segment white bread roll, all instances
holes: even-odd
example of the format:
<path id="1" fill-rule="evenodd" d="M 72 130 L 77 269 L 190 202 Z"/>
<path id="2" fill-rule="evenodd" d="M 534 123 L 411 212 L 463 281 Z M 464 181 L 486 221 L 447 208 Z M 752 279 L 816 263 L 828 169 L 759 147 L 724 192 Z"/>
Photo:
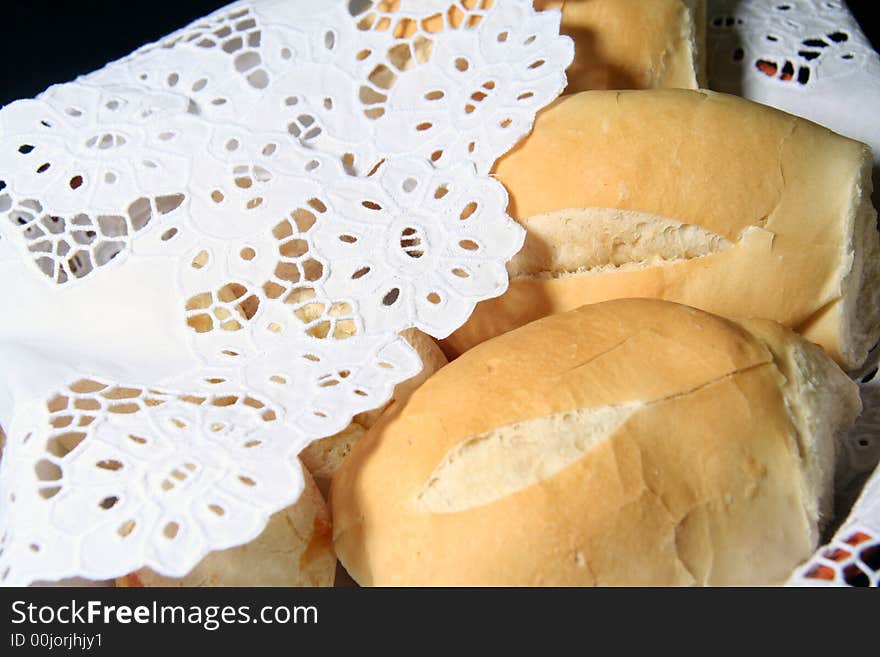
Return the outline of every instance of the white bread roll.
<path id="1" fill-rule="evenodd" d="M 416 376 L 401 383 L 396 386 L 388 403 L 379 408 L 356 415 L 348 427 L 336 434 L 311 443 L 300 453 L 300 458 L 312 475 L 322 493 L 326 496 L 333 476 L 353 446 L 376 421 L 383 411 L 392 404 L 402 402 L 431 375 L 448 362 L 445 356 L 433 338 L 416 329 L 408 329 L 401 334 L 417 352 L 423 363 L 423 368 Z"/>
<path id="2" fill-rule="evenodd" d="M 562 9 L 561 33 L 571 37 L 575 45 L 575 60 L 567 70 L 568 82 L 565 92 L 570 93 L 593 89 L 630 89 L 675 88 L 695 89 L 703 85 L 706 70 L 705 41 L 705 0 L 535 0 L 535 9 Z"/>
<path id="3" fill-rule="evenodd" d="M 117 586 L 129 587 L 333 587 L 336 568 L 336 561 L 331 542 L 332 531 L 329 512 L 321 493 L 304 467 L 305 489 L 295 504 L 271 516 L 266 528 L 256 539 L 244 545 L 210 553 L 188 574 L 180 578 L 162 576 L 147 568 L 118 579 Z"/>
<path id="4" fill-rule="evenodd" d="M 505 296 L 479 304 L 470 321 L 442 344 L 452 357 L 484 340 L 548 314 L 618 297 L 653 297 L 676 301 L 725 316 L 760 317 L 780 322 L 824 347 L 845 369 L 859 368 L 880 336 L 880 246 L 871 199 L 871 156 L 867 147 L 810 122 L 740 98 L 705 91 L 657 90 L 621 92 L 592 91 L 561 99 L 540 114 L 530 136 L 498 162 L 496 174 L 510 192 L 509 212 L 529 230 L 524 248 L 510 263 L 511 286 Z"/>
<path id="5" fill-rule="evenodd" d="M 334 479 L 331 492 L 335 545 L 340 561 L 361 585 L 734 585 L 783 583 L 815 547 L 831 500 L 835 436 L 852 424 L 861 409 L 856 385 L 817 347 L 775 324 L 761 320 L 734 322 L 671 302 L 624 298 L 544 318 L 474 348 L 430 378 L 405 404 L 390 409 L 355 448 Z"/>

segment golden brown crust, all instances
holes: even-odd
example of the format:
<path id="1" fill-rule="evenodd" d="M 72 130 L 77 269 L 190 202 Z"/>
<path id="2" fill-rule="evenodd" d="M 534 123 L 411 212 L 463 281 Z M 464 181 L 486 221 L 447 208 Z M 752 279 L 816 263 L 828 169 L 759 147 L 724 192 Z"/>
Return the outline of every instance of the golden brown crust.
<path id="1" fill-rule="evenodd" d="M 477 346 L 429 379 L 406 403 L 385 414 L 352 452 L 331 486 L 338 557 L 358 583 L 380 585 L 577 585 L 764 584 L 782 582 L 815 545 L 817 518 L 802 468 L 783 391 L 785 380 L 765 342 L 735 323 L 673 303 L 627 298 L 548 317 Z M 617 429 L 586 449 L 584 455 L 548 477 L 492 501 L 474 506 L 455 498 L 451 512 L 431 512 L 419 497 L 448 455 L 472 437 L 519 422 L 528 435 L 530 420 L 581 409 L 600 409 L 635 403 L 639 406 Z M 846 381 L 839 394 L 857 405 L 855 385 Z M 453 495 L 468 497 L 467 488 L 449 488 Z M 785 332 L 790 343 L 804 345 L 792 332 Z M 812 356 L 829 361 L 817 349 Z M 812 438 L 828 442 L 830 434 Z"/>
<path id="2" fill-rule="evenodd" d="M 704 0 L 536 0 L 536 9 L 562 9 L 561 33 L 570 36 L 575 44 L 575 59 L 567 70 L 568 82 L 565 94 L 594 89 L 629 89 L 678 88 L 695 89 L 699 87 L 701 54 L 705 49 L 705 34 L 697 28 Z"/>
<path id="3" fill-rule="evenodd" d="M 799 329 L 849 369 L 858 366 L 878 337 L 877 276 L 856 265 L 875 249 L 878 241 L 866 178 L 871 161 L 865 146 L 807 121 L 739 98 L 705 91 L 659 90 L 628 92 L 587 92 L 561 99 L 539 115 L 531 135 L 497 163 L 496 174 L 510 192 L 510 213 L 528 228 L 537 223 L 578 224 L 584 236 L 594 233 L 598 215 L 610 209 L 695 226 L 731 244 L 706 255 L 667 262 L 654 266 L 612 268 L 577 276 L 515 277 L 506 296 L 480 304 L 469 322 L 442 343 L 446 353 L 454 357 L 482 340 L 542 316 L 617 297 L 661 297 L 724 315 L 763 317 Z M 863 283 L 871 287 L 862 306 L 873 313 L 854 322 L 855 310 L 839 301 L 847 295 L 859 297 Z M 549 227 L 537 237 L 550 247 L 562 237 Z M 860 245 L 853 237 L 865 233 Z"/>

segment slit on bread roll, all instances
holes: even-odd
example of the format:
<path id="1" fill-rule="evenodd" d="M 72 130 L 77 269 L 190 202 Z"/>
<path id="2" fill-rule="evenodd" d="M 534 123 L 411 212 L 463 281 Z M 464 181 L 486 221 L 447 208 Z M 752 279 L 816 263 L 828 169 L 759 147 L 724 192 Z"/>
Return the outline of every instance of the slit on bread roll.
<path id="1" fill-rule="evenodd" d="M 704 91 L 658 90 L 621 92 L 592 91 L 562 98 L 539 115 L 532 134 L 497 163 L 496 174 L 510 192 L 509 212 L 528 229 L 524 249 L 509 263 L 510 287 L 504 296 L 479 304 L 469 321 L 442 343 L 447 355 L 456 356 L 479 342 L 546 315 L 613 298 L 650 297 L 676 301 L 725 316 L 761 317 L 782 323 L 822 346 L 846 369 L 858 369 L 880 336 L 880 247 L 871 197 L 871 156 L 867 147 L 813 123 L 740 98 Z"/>
<path id="2" fill-rule="evenodd" d="M 861 409 L 857 387 L 821 349 L 774 323 L 763 320 L 731 321 L 674 302 L 623 298 L 547 317 L 475 347 L 430 378 L 406 403 L 387 412 L 355 448 L 334 479 L 331 491 L 335 550 L 346 569 L 361 585 L 732 585 L 784 583 L 796 565 L 811 556 L 830 508 L 836 435 L 852 424 Z"/>
<path id="3" fill-rule="evenodd" d="M 337 561 L 332 548 L 332 533 L 329 511 L 320 492 L 307 470 L 303 468 L 305 486 L 302 495 L 295 504 L 272 515 L 266 527 L 258 537 L 247 544 L 210 553 L 188 574 L 179 578 L 162 576 L 146 567 L 117 580 L 118 587 L 333 587 Z"/>
<path id="4" fill-rule="evenodd" d="M 565 92 L 570 93 L 592 89 L 631 89 L 674 88 L 695 89 L 703 85 L 706 71 L 705 0 L 536 0 L 534 4 L 537 10 L 560 9 L 562 13 L 560 32 L 571 37 L 575 45 L 574 61 L 567 70 L 568 83 Z"/>
<path id="5" fill-rule="evenodd" d="M 401 383 L 396 386 L 388 403 L 382 407 L 356 415 L 347 427 L 336 434 L 310 443 L 300 454 L 300 458 L 312 475 L 322 493 L 326 496 L 333 476 L 353 446 L 376 421 L 385 408 L 395 403 L 401 403 L 432 374 L 448 362 L 445 356 L 433 338 L 416 329 L 408 329 L 400 333 L 418 353 L 423 365 L 422 370 L 415 376 Z"/>

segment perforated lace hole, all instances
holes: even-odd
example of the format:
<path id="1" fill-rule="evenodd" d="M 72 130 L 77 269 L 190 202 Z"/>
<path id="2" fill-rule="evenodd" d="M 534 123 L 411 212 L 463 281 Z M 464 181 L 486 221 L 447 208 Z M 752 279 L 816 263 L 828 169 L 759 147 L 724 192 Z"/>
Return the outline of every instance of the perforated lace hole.
<path id="1" fill-rule="evenodd" d="M 431 292 L 426 297 L 427 301 L 435 305 L 439 304 L 441 301 L 441 297 L 435 292 Z"/>
<path id="2" fill-rule="evenodd" d="M 47 452 L 59 458 L 65 456 L 74 450 L 80 444 L 85 440 L 87 434 L 77 431 L 59 434 L 52 437 L 46 442 L 46 448 Z M 68 420 L 65 424 L 69 424 L 72 418 L 68 418 Z"/>
<path id="3" fill-rule="evenodd" d="M 867 574 L 862 571 L 857 565 L 852 564 L 844 568 L 843 573 L 843 579 L 849 586 L 856 587 L 870 587 L 870 579 Z"/>
<path id="4" fill-rule="evenodd" d="M 354 155 L 351 153 L 344 153 L 341 159 L 343 166 L 346 170 L 349 175 L 355 175 L 354 165 L 355 161 Z"/>
<path id="5" fill-rule="evenodd" d="M 370 271 L 370 267 L 361 267 L 352 274 L 351 279 L 355 280 L 359 279 L 367 275 Z"/>
<path id="6" fill-rule="evenodd" d="M 249 487 L 252 487 L 256 486 L 256 481 L 249 477 L 241 474 L 238 478 L 241 483 Z"/>
<path id="7" fill-rule="evenodd" d="M 170 228 L 169 230 L 165 231 L 162 235 L 160 239 L 163 241 L 168 241 L 174 238 L 178 233 L 178 228 Z"/>
<path id="8" fill-rule="evenodd" d="M 59 481 L 62 477 L 62 469 L 56 464 L 46 459 L 42 459 L 35 464 L 34 469 L 38 480 L 43 482 L 54 481 Z"/>
<path id="9" fill-rule="evenodd" d="M 320 213 L 324 213 L 327 211 L 327 207 L 319 198 L 313 198 L 308 201 L 308 205 Z"/>
<path id="10" fill-rule="evenodd" d="M 394 288 L 385 294 L 382 300 L 383 305 L 390 306 L 394 304 L 399 298 L 400 292 L 399 288 Z"/>
<path id="11" fill-rule="evenodd" d="M 134 519 L 130 519 L 121 524 L 117 529 L 117 532 L 120 537 L 125 538 L 131 535 L 134 531 L 137 525 Z"/>
<path id="12" fill-rule="evenodd" d="M 463 57 L 457 57 L 454 62 L 455 69 L 460 72 L 464 72 L 466 71 L 471 67 L 467 59 Z"/>
<path id="13" fill-rule="evenodd" d="M 111 471 L 117 471 L 122 469 L 123 465 L 120 461 L 112 459 L 106 459 L 96 463 L 96 467 L 100 469 Z"/>
<path id="14" fill-rule="evenodd" d="M 249 247 L 244 247 L 240 252 L 240 257 L 244 260 L 248 261 L 253 260 L 256 256 L 256 252 L 253 248 Z"/>
<path id="15" fill-rule="evenodd" d="M 425 253 L 421 247 L 422 240 L 417 229 L 412 227 L 408 227 L 402 230 L 400 241 L 400 245 L 405 254 L 412 258 L 419 258 Z"/>
<path id="16" fill-rule="evenodd" d="M 74 175 L 69 181 L 69 187 L 74 190 L 75 190 L 82 186 L 83 182 L 83 177 L 80 175 Z"/>
<path id="17" fill-rule="evenodd" d="M 116 496 L 108 496 L 101 500 L 98 505 L 101 509 L 106 510 L 110 510 L 119 502 L 119 498 Z"/>
<path id="18" fill-rule="evenodd" d="M 470 201 L 465 207 L 460 214 L 460 220 L 466 220 L 473 216 L 478 208 L 478 204 L 474 201 Z"/>
<path id="19" fill-rule="evenodd" d="M 876 572 L 880 572 L 880 544 L 863 549 L 859 554 L 859 557 L 864 564 Z"/>
<path id="20" fill-rule="evenodd" d="M 201 269 L 207 265 L 209 261 L 210 257 L 206 250 L 202 250 L 195 256 L 191 262 L 191 266 L 196 269 Z"/>
<path id="21" fill-rule="evenodd" d="M 60 492 L 61 488 L 57 486 L 50 486 L 46 487 L 41 487 L 38 492 L 40 496 L 44 499 L 50 499 L 56 495 Z"/>
<path id="22" fill-rule="evenodd" d="M 831 568 L 823 564 L 818 564 L 813 566 L 805 573 L 805 577 L 809 579 L 817 579 L 830 581 L 835 579 L 835 571 Z"/>
<path id="23" fill-rule="evenodd" d="M 256 51 L 247 51 L 236 56 L 234 60 L 234 65 L 236 70 L 243 73 L 252 69 L 259 65 L 261 62 L 261 57 Z"/>
<path id="24" fill-rule="evenodd" d="M 777 74 L 778 70 L 776 63 L 765 60 L 758 60 L 756 63 L 756 68 L 762 73 L 769 77 L 773 77 Z"/>
<path id="25" fill-rule="evenodd" d="M 180 527 L 177 522 L 169 522 L 164 526 L 163 531 L 163 536 L 167 539 L 172 540 L 176 538 L 179 532 Z"/>
<path id="26" fill-rule="evenodd" d="M 265 89 L 270 83 L 269 77 L 265 70 L 259 69 L 249 74 L 246 79 L 251 86 L 256 89 Z"/>

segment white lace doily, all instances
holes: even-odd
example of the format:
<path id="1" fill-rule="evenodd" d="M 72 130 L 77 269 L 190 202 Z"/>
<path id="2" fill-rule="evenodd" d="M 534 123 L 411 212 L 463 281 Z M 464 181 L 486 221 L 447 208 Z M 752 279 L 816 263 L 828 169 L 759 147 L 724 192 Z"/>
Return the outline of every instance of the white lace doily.
<path id="1" fill-rule="evenodd" d="M 104 580 L 146 566 L 171 577 L 185 574 L 209 551 L 247 542 L 258 535 L 270 514 L 294 502 L 303 486 L 295 456 L 309 441 L 340 431 L 354 414 L 382 405 L 396 384 L 417 372 L 421 362 L 398 332 L 412 326 L 441 338 L 462 324 L 476 303 L 506 290 L 506 261 L 522 245 L 522 230 L 505 214 L 507 192 L 487 174 L 495 160 L 529 131 L 536 112 L 561 92 L 574 49 L 559 33 L 559 12 L 534 13 L 529 0 L 257 0 L 235 3 L 103 69 L 0 110 L 0 277 L 4 279 L 7 311 L 0 323 L 0 422 L 9 438 L 0 465 L 0 581 L 6 585 L 75 576 Z"/>
<path id="2" fill-rule="evenodd" d="M 737 94 L 812 120 L 840 133 L 867 143 L 873 148 L 875 163 L 880 164 L 880 124 L 877 120 L 877 109 L 880 105 L 880 56 L 876 53 L 842 0 L 708 0 L 709 84 L 712 89 Z"/>

